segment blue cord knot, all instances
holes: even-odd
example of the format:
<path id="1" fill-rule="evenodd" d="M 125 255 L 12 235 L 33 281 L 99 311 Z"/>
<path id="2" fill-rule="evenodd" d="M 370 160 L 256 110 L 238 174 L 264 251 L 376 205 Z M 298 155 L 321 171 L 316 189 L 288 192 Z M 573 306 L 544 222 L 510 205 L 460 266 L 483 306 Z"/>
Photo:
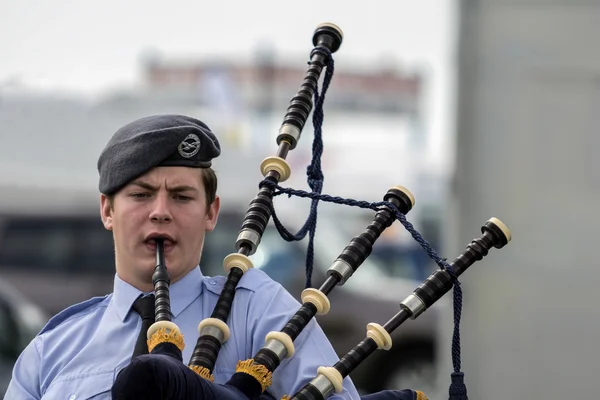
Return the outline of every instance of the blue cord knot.
<path id="1" fill-rule="evenodd" d="M 464 375 L 460 370 L 461 366 L 460 351 L 460 323 L 462 303 L 462 289 L 456 273 L 446 259 L 439 256 L 431 246 L 419 233 L 393 203 L 384 201 L 371 203 L 362 201 L 321 194 L 324 178 L 321 168 L 321 157 L 323 150 L 322 134 L 321 130 L 324 116 L 323 111 L 323 104 L 334 70 L 334 63 L 329 50 L 321 46 L 316 46 L 311 53 L 311 57 L 317 53 L 323 55 L 326 61 L 326 71 L 323 81 L 322 94 L 319 94 L 318 87 L 315 87 L 314 96 L 315 107 L 313 113 L 314 138 L 312 148 L 312 159 L 306 170 L 307 176 L 307 182 L 312 192 L 280 187 L 273 179 L 266 178 L 259 183 L 259 187 L 269 187 L 273 192 L 273 197 L 283 194 L 292 195 L 311 199 L 310 213 L 301 229 L 295 234 L 290 233 L 281 223 L 275 212 L 272 201 L 269 206 L 274 223 L 282 238 L 287 241 L 300 241 L 309 233 L 306 261 L 306 287 L 310 287 L 314 255 L 314 241 L 317 219 L 317 208 L 319 200 L 379 211 L 383 207 L 389 208 L 404 227 L 437 265 L 449 274 L 453 284 L 454 329 L 452 341 L 452 358 L 454 371 L 451 375 L 452 381 L 449 391 L 450 400 L 467 400 Z"/>
<path id="2" fill-rule="evenodd" d="M 464 374 L 461 372 L 456 372 L 451 374 L 451 383 L 449 389 L 449 400 L 468 400 L 467 394 L 467 390 L 466 386 L 464 382 Z"/>
<path id="3" fill-rule="evenodd" d="M 313 165 L 309 165 L 308 167 L 307 165 L 307 171 L 308 181 L 323 181 L 324 177 L 323 173 L 322 172 L 318 166 Z"/>
<path id="4" fill-rule="evenodd" d="M 267 186 L 273 189 L 277 187 L 277 183 L 269 179 L 267 179 L 265 178 L 259 182 L 259 188 L 262 188 L 263 186 Z"/>
<path id="5" fill-rule="evenodd" d="M 312 59 L 312 58 L 315 54 L 319 54 L 326 58 L 327 63 L 331 59 L 332 54 L 331 51 L 327 48 L 321 45 L 318 46 L 314 47 L 310 54 L 310 58 Z M 312 62 L 308 61 L 308 65 Z"/>
<path id="6" fill-rule="evenodd" d="M 320 194 L 323 186 L 324 177 L 322 172 L 319 167 L 311 164 L 307 168 L 307 182 L 312 191 Z"/>

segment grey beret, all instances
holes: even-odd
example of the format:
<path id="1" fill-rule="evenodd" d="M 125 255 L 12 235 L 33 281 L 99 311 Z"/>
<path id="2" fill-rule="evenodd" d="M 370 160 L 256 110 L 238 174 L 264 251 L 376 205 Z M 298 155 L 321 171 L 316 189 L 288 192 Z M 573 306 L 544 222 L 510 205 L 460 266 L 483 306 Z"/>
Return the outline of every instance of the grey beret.
<path id="1" fill-rule="evenodd" d="M 183 166 L 199 168 L 209 168 L 212 164 L 212 159 L 220 156 L 220 146 L 218 141 L 207 125 L 197 119 L 180 115 L 157 115 L 139 119 L 128 124 L 119 129 L 112 137 L 100 155 L 97 166 L 99 173 L 99 189 L 101 193 L 109 195 L 115 193 L 133 180 L 157 166 Z"/>

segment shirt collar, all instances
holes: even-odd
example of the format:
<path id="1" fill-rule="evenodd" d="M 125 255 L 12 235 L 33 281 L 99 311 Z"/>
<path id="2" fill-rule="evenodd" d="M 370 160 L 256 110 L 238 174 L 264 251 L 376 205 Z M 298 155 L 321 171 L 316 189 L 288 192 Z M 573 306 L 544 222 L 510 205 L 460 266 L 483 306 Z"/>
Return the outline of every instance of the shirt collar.
<path id="1" fill-rule="evenodd" d="M 170 285 L 169 289 L 171 310 L 174 317 L 176 317 L 196 299 L 202 292 L 204 277 L 198 265 L 180 280 Z M 143 292 L 123 280 L 115 273 L 113 293 L 113 302 L 119 317 L 123 322 L 128 314 L 134 302 Z"/>

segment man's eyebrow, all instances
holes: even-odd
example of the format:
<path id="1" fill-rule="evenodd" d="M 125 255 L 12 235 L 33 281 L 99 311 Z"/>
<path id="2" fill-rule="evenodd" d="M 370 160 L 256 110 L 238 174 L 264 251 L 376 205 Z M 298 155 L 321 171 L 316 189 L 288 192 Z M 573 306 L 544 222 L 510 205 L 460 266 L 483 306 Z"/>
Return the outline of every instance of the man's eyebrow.
<path id="1" fill-rule="evenodd" d="M 197 192 L 199 190 L 193 186 L 187 185 L 178 185 L 171 187 L 167 187 L 167 190 L 172 193 L 187 191 L 193 191 Z M 149 183 L 144 181 L 139 180 L 132 182 L 132 185 L 140 187 L 147 190 L 154 191 L 158 191 L 160 188 Z"/>
<path id="2" fill-rule="evenodd" d="M 158 189 L 158 187 L 152 185 L 144 181 L 139 180 L 131 183 L 132 185 L 141 187 L 141 188 L 153 191 L 157 191 Z"/>
<path id="3" fill-rule="evenodd" d="M 176 185 L 178 186 L 169 187 L 168 190 L 170 192 L 174 192 L 193 191 L 198 191 L 198 189 L 192 186 L 186 185 Z"/>

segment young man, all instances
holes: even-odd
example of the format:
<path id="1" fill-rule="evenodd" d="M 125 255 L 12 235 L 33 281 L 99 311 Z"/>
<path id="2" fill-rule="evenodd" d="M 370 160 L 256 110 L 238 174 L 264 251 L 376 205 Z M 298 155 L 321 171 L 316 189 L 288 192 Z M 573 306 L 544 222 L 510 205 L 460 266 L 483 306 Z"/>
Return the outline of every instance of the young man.
<path id="1" fill-rule="evenodd" d="M 165 258 L 171 280 L 170 295 L 173 320 L 183 332 L 186 344 L 183 353 L 184 362 L 188 363 L 198 335 L 198 323 L 211 315 L 225 280 L 223 277 L 211 278 L 202 275 L 200 263 L 205 233 L 214 230 L 221 202 L 216 192 L 216 177 L 210 168 L 212 159 L 221 154 L 218 140 L 205 124 L 193 118 L 176 115 L 161 115 L 139 119 L 118 130 L 108 143 L 98 160 L 101 215 L 103 226 L 114 234 L 116 269 L 113 293 L 75 305 L 56 315 L 22 353 L 16 364 L 5 399 L 15 400 L 28 399 L 109 399 L 112 385 L 118 373 L 129 364 L 142 323 L 140 315 L 131 308 L 135 300 L 153 291 L 152 276 L 156 263 L 155 237 L 165 237 Z M 238 361 L 252 358 L 264 344 L 268 332 L 281 329 L 301 305 L 278 284 L 259 270 L 250 270 L 244 274 L 238 286 L 228 322 L 232 334 L 220 351 L 214 371 L 215 382 L 224 383 L 233 375 Z M 273 382 L 268 391 L 278 400 L 285 394 L 292 395 L 315 376 L 318 366 L 333 366 L 339 359 L 314 318 L 296 340 L 294 356 L 283 361 L 273 375 Z M 343 391 L 329 399 L 358 399 L 359 395 L 350 380 L 345 378 Z"/>

